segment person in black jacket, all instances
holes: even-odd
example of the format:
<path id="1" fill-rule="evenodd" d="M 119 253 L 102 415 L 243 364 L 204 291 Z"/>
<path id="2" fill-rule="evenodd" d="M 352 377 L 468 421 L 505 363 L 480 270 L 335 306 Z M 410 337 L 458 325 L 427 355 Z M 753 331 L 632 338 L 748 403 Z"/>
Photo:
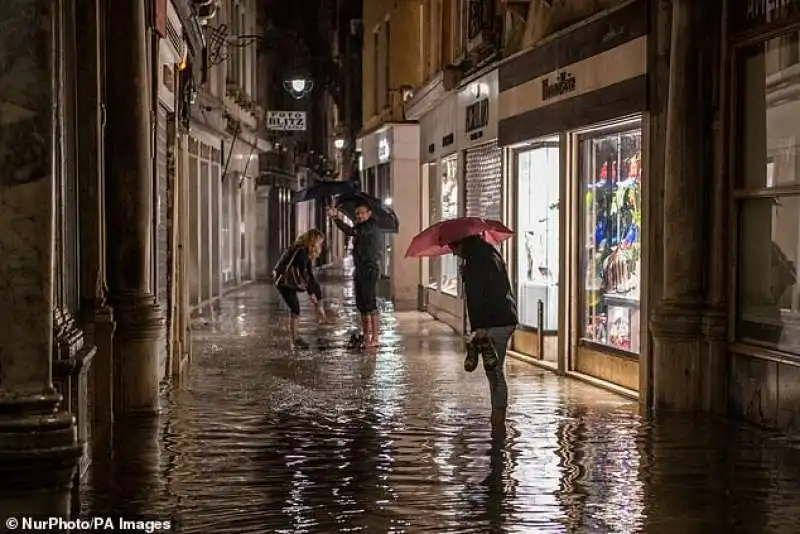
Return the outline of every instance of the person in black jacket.
<path id="1" fill-rule="evenodd" d="M 325 322 L 326 316 L 322 301 L 322 295 L 321 288 L 314 274 L 313 263 L 319 255 L 324 239 L 324 234 L 317 229 L 311 229 L 298 237 L 295 243 L 285 251 L 279 260 L 273 272 L 273 278 L 280 294 L 290 311 L 289 328 L 291 339 L 290 343 L 291 347 L 308 348 L 308 343 L 298 336 L 298 321 L 300 313 L 300 306 L 298 294 L 304 291 L 308 293 L 310 302 L 314 305 L 320 322 Z"/>
<path id="2" fill-rule="evenodd" d="M 338 228 L 353 239 L 354 287 L 356 306 L 361 316 L 364 348 L 373 348 L 378 345 L 379 321 L 377 302 L 377 287 L 380 275 L 380 265 L 382 250 L 382 236 L 376 220 L 372 217 L 371 207 L 365 204 L 355 207 L 355 226 L 350 226 L 342 221 L 340 213 L 334 208 L 329 208 L 329 214 Z"/>
<path id="3" fill-rule="evenodd" d="M 464 261 L 461 270 L 468 316 L 474 340 L 479 343 L 488 342 L 493 349 L 488 357 L 484 352 L 484 366 L 490 388 L 492 412 L 491 420 L 493 429 L 504 427 L 508 397 L 507 387 L 504 372 L 505 357 L 509 341 L 518 323 L 516 299 L 512 291 L 506 265 L 498 250 L 493 246 L 476 235 L 450 245 L 451 250 Z M 466 371 L 472 371 L 478 366 L 479 352 L 469 350 L 464 365 Z"/>

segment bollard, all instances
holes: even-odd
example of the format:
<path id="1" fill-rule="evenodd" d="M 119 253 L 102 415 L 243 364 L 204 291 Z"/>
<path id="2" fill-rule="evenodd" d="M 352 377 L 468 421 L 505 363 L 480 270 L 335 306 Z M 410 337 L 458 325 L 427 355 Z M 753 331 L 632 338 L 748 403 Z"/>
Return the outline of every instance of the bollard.
<path id="1" fill-rule="evenodd" d="M 538 355 L 539 359 L 544 360 L 544 303 L 540 298 L 537 302 L 537 318 L 538 340 Z"/>

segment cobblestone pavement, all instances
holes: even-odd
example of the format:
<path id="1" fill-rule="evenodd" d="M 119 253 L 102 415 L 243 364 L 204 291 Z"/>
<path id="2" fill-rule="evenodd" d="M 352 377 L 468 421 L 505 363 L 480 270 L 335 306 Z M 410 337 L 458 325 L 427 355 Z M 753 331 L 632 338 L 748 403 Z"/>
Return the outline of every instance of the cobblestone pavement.
<path id="1" fill-rule="evenodd" d="M 160 419 L 126 421 L 116 432 L 113 455 L 97 459 L 81 489 L 81 515 L 119 514 L 175 519 L 178 532 L 215 533 L 453 532 L 544 533 L 795 533 L 800 531 L 798 454 L 787 440 L 746 426 L 672 417 L 654 424 L 642 422 L 630 401 L 511 359 L 507 367 L 510 393 L 509 430 L 504 443 L 491 442 L 487 384 L 482 372 L 467 374 L 462 370 L 463 344 L 444 326 L 419 313 L 394 313 L 387 307 L 382 315 L 383 345 L 377 353 L 365 354 L 340 349 L 355 319 L 348 312 L 352 295 L 348 286 L 332 285 L 325 296 L 339 312 L 338 325 L 325 328 L 305 323 L 308 339 L 325 338 L 327 348 L 290 353 L 282 336 L 283 310 L 269 286 L 252 285 L 226 297 L 217 316 L 196 328 L 193 360 L 183 388 L 169 395 Z"/>

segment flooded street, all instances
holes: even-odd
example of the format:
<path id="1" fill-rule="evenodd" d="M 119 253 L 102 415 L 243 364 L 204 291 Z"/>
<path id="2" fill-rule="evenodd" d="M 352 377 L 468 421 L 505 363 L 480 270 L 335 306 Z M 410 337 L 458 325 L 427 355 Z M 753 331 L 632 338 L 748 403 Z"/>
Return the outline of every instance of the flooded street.
<path id="1" fill-rule="evenodd" d="M 464 373 L 461 341 L 445 326 L 420 313 L 382 313 L 382 349 L 375 355 L 337 349 L 348 335 L 351 316 L 339 317 L 339 325 L 305 338 L 325 337 L 327 347 L 289 353 L 281 329 L 282 310 L 269 286 L 253 285 L 225 298 L 219 318 L 196 330 L 193 360 L 183 390 L 172 394 L 159 421 L 130 421 L 116 431 L 114 453 L 96 460 L 81 489 L 81 515 L 124 515 L 176 520 L 176 531 L 187 533 L 486 532 L 509 533 L 797 533 L 800 518 L 800 454 L 783 439 L 749 427 L 676 418 L 645 425 L 631 401 L 513 360 L 508 361 L 510 401 L 506 442 L 493 442 L 490 435 L 488 389 L 483 371 Z M 349 289 L 333 285 L 328 296 L 344 310 L 349 309 Z"/>

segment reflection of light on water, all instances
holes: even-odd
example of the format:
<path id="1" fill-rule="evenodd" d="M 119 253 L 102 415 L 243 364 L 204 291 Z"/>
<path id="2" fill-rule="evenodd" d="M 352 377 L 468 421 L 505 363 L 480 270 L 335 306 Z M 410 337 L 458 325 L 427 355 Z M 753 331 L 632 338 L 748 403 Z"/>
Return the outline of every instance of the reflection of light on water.
<path id="1" fill-rule="evenodd" d="M 245 327 L 246 320 L 247 320 L 246 314 L 243 310 L 236 318 L 236 326 L 235 330 L 240 337 L 244 337 L 249 335 L 249 334 Z M 240 305 L 240 309 L 242 310 L 244 309 L 244 305 Z"/>
<path id="2" fill-rule="evenodd" d="M 405 369 L 404 360 L 400 354 L 387 351 L 381 351 L 375 356 L 376 360 L 375 371 L 371 382 L 373 387 L 372 392 L 373 397 L 378 403 L 378 413 L 384 421 L 391 419 L 398 413 L 401 401 L 405 396 L 406 391 L 405 378 Z"/>
<path id="3" fill-rule="evenodd" d="M 641 525 L 644 515 L 644 505 L 641 497 L 644 493 L 644 484 L 639 478 L 640 456 L 636 446 L 636 432 L 634 426 L 624 425 L 622 421 L 615 421 L 614 424 L 603 425 L 597 429 L 606 445 L 595 455 L 598 460 L 597 479 L 593 483 L 601 488 L 596 504 L 596 517 L 607 525 L 618 527 L 615 532 L 627 532 L 636 531 Z"/>
<path id="4" fill-rule="evenodd" d="M 525 424 L 515 425 L 519 436 L 509 445 L 514 452 L 510 456 L 516 459 L 509 467 L 511 482 L 516 488 L 517 508 L 516 512 L 520 514 L 520 519 L 534 513 L 541 517 L 543 523 L 559 520 L 564 515 L 557 498 L 560 483 L 564 470 L 558 455 L 560 445 L 558 437 L 559 425 L 562 418 L 558 413 L 559 408 L 556 402 L 545 401 L 536 404 L 534 409 L 525 416 Z"/>
<path id="5" fill-rule="evenodd" d="M 451 460 L 454 456 L 455 450 L 454 442 L 455 434 L 450 429 L 446 428 L 435 428 L 433 436 L 434 447 L 431 457 L 436 466 L 438 474 L 446 474 L 448 478 L 454 476 L 455 468 Z M 455 412 L 459 407 L 459 403 L 451 400 L 441 399 L 437 410 L 441 414 L 446 414 Z"/>

